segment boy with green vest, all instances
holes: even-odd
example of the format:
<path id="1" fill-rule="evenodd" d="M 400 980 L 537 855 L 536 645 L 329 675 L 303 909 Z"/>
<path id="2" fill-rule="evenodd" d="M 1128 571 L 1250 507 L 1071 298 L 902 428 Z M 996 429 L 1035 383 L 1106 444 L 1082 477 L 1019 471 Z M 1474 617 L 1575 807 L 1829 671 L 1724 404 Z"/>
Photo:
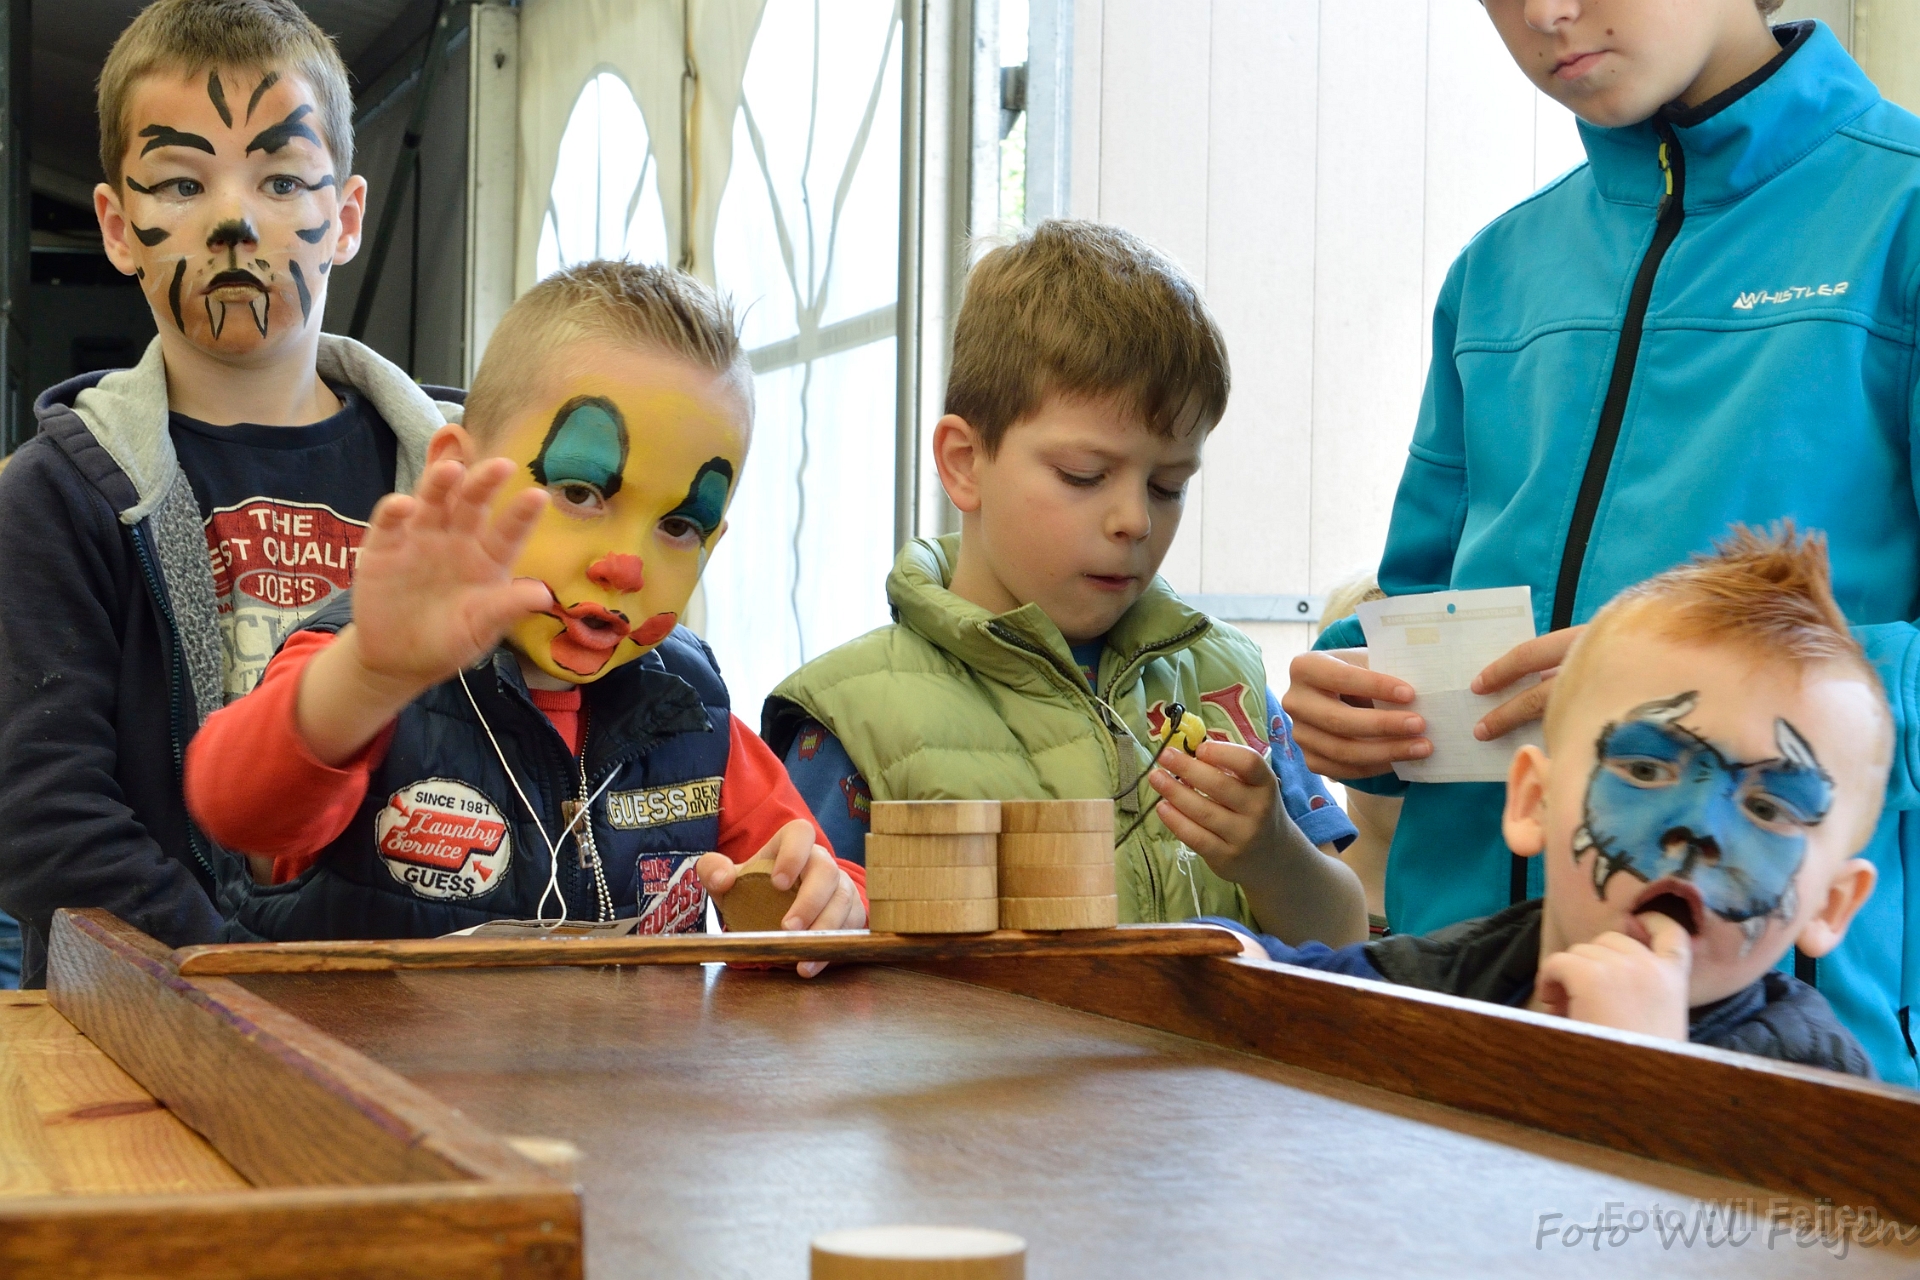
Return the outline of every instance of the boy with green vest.
<path id="1" fill-rule="evenodd" d="M 1352 872 L 1332 854 L 1355 830 L 1303 762 L 1268 686 L 1260 650 L 1247 636 L 1184 605 L 1156 573 L 1178 529 L 1185 489 L 1225 408 L 1230 375 L 1224 342 L 1206 305 L 1182 271 L 1124 230 L 1057 219 L 986 255 L 971 273 L 956 327 L 944 415 L 934 429 L 934 462 L 963 523 L 959 535 L 908 543 L 886 583 L 896 621 L 825 654 L 788 677 L 767 700 L 762 732 L 841 851 L 859 849 L 869 801 L 956 798 L 1115 798 L 1120 919 L 1131 923 L 1223 914 L 1288 939 L 1365 938 L 1364 903 Z M 1192 756 L 1174 748 L 1152 761 L 1176 703 L 1204 720 L 1208 739 Z"/>

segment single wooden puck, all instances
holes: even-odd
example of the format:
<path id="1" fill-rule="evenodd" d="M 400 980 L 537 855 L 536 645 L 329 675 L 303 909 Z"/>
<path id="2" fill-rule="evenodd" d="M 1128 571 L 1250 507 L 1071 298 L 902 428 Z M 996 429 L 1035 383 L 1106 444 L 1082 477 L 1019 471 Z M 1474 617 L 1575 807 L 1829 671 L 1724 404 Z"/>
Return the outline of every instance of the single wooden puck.
<path id="1" fill-rule="evenodd" d="M 1069 897 L 1096 897 L 1114 895 L 1116 891 L 1115 864 L 1109 857 L 1105 862 L 1048 866 L 1012 865 L 1001 870 L 999 876 L 999 893 L 1006 898 Z"/>
<path id="2" fill-rule="evenodd" d="M 773 860 L 757 858 L 741 866 L 733 886 L 723 894 L 715 895 L 714 901 L 724 929 L 733 932 L 779 931 L 798 894 L 798 883 L 784 891 L 775 888 L 772 882 Z"/>
<path id="3" fill-rule="evenodd" d="M 1002 868 L 1016 866 L 1111 865 L 1115 859 L 1111 836 L 1103 833 L 1035 833 L 1031 834 L 1003 834 L 999 837 L 998 862 Z"/>
<path id="4" fill-rule="evenodd" d="M 924 900 L 874 900 L 869 904 L 869 928 L 876 932 L 919 933 L 957 933 L 990 932 L 999 926 L 1000 900 L 995 898 Z"/>
<path id="5" fill-rule="evenodd" d="M 865 863 L 866 867 L 993 866 L 998 862 L 998 837 L 990 833 L 925 836 L 876 834 L 866 836 Z"/>
<path id="6" fill-rule="evenodd" d="M 925 900 L 995 898 L 998 894 L 997 868 L 990 866 L 893 867 L 868 866 L 866 881 L 869 901 L 890 900 Z"/>
<path id="7" fill-rule="evenodd" d="M 817 1237 L 811 1242 L 811 1280 L 1025 1280 L 1025 1240 L 1009 1233 L 977 1228 L 920 1226 L 884 1226 L 832 1231 Z"/>
<path id="8" fill-rule="evenodd" d="M 1115 822 L 1113 801 L 1109 799 L 1089 800 L 1025 800 L 1001 802 L 1001 831 L 1019 833 L 1052 832 L 1102 832 L 1108 835 L 1110 844 Z"/>
<path id="9" fill-rule="evenodd" d="M 879 834 L 908 835 L 934 835 L 996 833 L 1000 830 L 1000 802 L 996 800 L 940 800 L 936 801 L 877 801 L 872 804 L 870 830 Z"/>
<path id="10" fill-rule="evenodd" d="M 1000 898 L 999 924 L 1001 928 L 1023 930 L 1063 930 L 1113 928 L 1118 924 L 1117 896 Z"/>

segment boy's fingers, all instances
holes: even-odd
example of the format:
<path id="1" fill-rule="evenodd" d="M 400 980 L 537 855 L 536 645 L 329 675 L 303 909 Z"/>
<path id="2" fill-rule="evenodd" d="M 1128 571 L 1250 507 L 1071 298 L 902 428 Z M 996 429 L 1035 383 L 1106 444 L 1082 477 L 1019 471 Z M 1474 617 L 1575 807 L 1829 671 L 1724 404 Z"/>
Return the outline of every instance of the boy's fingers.
<path id="1" fill-rule="evenodd" d="M 1212 832 L 1173 805 L 1173 800 L 1165 800 L 1155 809 L 1156 816 L 1179 841 L 1204 858 L 1219 856 L 1229 852 L 1227 845 Z"/>
<path id="2" fill-rule="evenodd" d="M 487 523 L 480 533 L 481 544 L 488 557 L 499 565 L 511 567 L 549 504 L 549 497 L 544 489 L 528 488 L 515 495 L 494 519 Z"/>
<path id="3" fill-rule="evenodd" d="M 1282 699 L 1283 708 L 1296 725 L 1314 726 L 1328 732 L 1355 739 L 1416 736 L 1424 732 L 1425 726 L 1422 716 L 1402 708 L 1357 706 L 1327 691 L 1308 686 L 1294 685 Z"/>
<path id="4" fill-rule="evenodd" d="M 1205 763 L 1231 775 L 1249 787 L 1262 788 L 1276 779 L 1264 755 L 1251 747 L 1210 738 L 1197 748 L 1197 758 Z"/>
<path id="5" fill-rule="evenodd" d="M 782 927 L 788 929 L 807 929 L 821 927 L 817 922 L 834 895 L 843 876 L 833 858 L 817 846 L 809 850 L 809 859 L 801 876 L 799 892 L 782 921 Z"/>
<path id="6" fill-rule="evenodd" d="M 1483 742 L 1496 739 L 1513 730 L 1543 717 L 1551 686 L 1551 678 L 1525 690 L 1504 702 L 1481 719 L 1474 727 L 1474 736 Z"/>
<path id="7" fill-rule="evenodd" d="M 1341 779 L 1351 779 L 1384 773 L 1395 761 L 1421 759 L 1431 754 L 1431 744 L 1425 738 L 1413 737 L 1372 739 L 1358 741 L 1336 734 L 1327 733 L 1297 718 L 1294 725 L 1294 740 L 1301 748 L 1309 766 L 1316 773 Z"/>
<path id="8" fill-rule="evenodd" d="M 439 529 L 445 527 L 448 506 L 453 492 L 464 473 L 464 468 L 457 462 L 443 461 L 430 467 L 424 472 L 416 489 L 417 506 L 412 515 L 413 522 L 423 529 Z"/>
<path id="9" fill-rule="evenodd" d="M 1189 756 L 1176 748 L 1161 754 L 1159 767 L 1226 808 L 1243 813 L 1251 812 L 1256 801 L 1253 788 L 1238 775 L 1204 759 Z"/>
<path id="10" fill-rule="evenodd" d="M 1163 798 L 1158 810 L 1163 821 L 1196 852 L 1222 855 L 1230 853 L 1250 839 L 1252 823 L 1249 819 L 1228 809 L 1189 786 L 1184 785 L 1164 772 L 1157 769 L 1148 781 Z M 1185 819 L 1197 833 L 1204 833 L 1206 845 L 1195 843 L 1174 826 L 1173 818 Z"/>
<path id="11" fill-rule="evenodd" d="M 734 863 L 723 854 L 715 852 L 702 855 L 696 863 L 696 876 L 710 895 L 721 895 L 730 890 L 737 878 L 737 869 Z"/>
<path id="12" fill-rule="evenodd" d="M 500 636 L 529 613 L 543 612 L 552 598 L 543 583 L 528 579 L 515 579 L 486 590 L 472 605 L 476 629 L 481 632 L 475 639 L 489 648 L 498 643 Z"/>
<path id="13" fill-rule="evenodd" d="M 452 501 L 448 524 L 450 531 L 463 536 L 478 536 L 486 521 L 489 507 L 511 472 L 512 465 L 508 460 L 495 458 L 469 468 Z"/>
<path id="14" fill-rule="evenodd" d="M 1481 671 L 1471 683 L 1472 691 L 1478 694 L 1497 692 L 1525 675 L 1541 673 L 1558 667 L 1583 628 L 1583 624 L 1547 633 L 1516 645 Z"/>
<path id="15" fill-rule="evenodd" d="M 814 846 L 814 832 L 811 824 L 803 819 L 796 819 L 784 825 L 768 843 L 775 849 L 774 866 L 771 877 L 773 886 L 783 892 L 799 882 L 808 865 Z"/>
<path id="16" fill-rule="evenodd" d="M 1686 928 L 1670 917 L 1658 912 L 1643 912 L 1637 917 L 1647 929 L 1650 937 L 1650 949 L 1655 955 L 1668 962 L 1690 967 L 1693 940 Z"/>

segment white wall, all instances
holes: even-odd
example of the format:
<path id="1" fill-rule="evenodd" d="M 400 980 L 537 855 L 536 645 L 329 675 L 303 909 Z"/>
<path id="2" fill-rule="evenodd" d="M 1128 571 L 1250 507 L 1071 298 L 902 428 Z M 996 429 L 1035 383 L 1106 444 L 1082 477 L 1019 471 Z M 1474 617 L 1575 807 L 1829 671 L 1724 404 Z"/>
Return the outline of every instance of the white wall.
<path id="1" fill-rule="evenodd" d="M 1424 379 L 1432 304 L 1451 260 L 1480 226 L 1583 157 L 1571 115 L 1537 93 L 1510 61 L 1479 5 L 1466 0 L 1395 0 L 1390 23 L 1378 5 L 1327 0 L 1075 0 L 1072 213 L 1128 226 L 1176 258 L 1201 282 L 1230 342 L 1235 389 L 1164 572 L 1179 590 L 1205 593 L 1318 594 L 1376 566 Z M 1271 679 L 1284 682 L 1286 659 L 1311 642 L 1308 624 L 1243 624 L 1266 646 Z"/>

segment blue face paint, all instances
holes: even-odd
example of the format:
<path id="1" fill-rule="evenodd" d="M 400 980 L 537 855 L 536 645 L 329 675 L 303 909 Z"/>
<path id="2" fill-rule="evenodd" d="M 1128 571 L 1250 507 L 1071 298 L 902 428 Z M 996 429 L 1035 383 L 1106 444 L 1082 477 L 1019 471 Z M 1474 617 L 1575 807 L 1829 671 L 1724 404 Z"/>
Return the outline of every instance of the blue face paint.
<path id="1" fill-rule="evenodd" d="M 534 478 L 542 487 L 584 482 L 595 487 L 604 498 L 611 499 L 620 489 L 628 453 L 628 433 L 620 410 L 610 401 L 600 397 L 578 397 L 565 403 L 556 414 L 542 447 L 529 467 Z"/>
<path id="2" fill-rule="evenodd" d="M 701 465 L 684 499 L 665 519 L 682 518 L 694 524 L 700 530 L 703 543 L 710 538 L 718 527 L 725 510 L 734 475 L 732 465 L 725 459 L 716 457 Z"/>
<path id="3" fill-rule="evenodd" d="M 1670 877 L 1687 881 L 1698 890 L 1705 906 L 1732 923 L 1752 922 L 1748 936 L 1756 936 L 1766 917 L 1793 914 L 1793 880 L 1805 856 L 1805 829 L 1819 824 L 1831 806 L 1832 781 L 1800 734 L 1785 719 L 1774 722 L 1778 757 L 1750 763 L 1732 761 L 1698 734 L 1677 722 L 1697 704 L 1692 692 L 1632 709 L 1627 720 L 1605 726 L 1596 745 L 1597 763 L 1586 795 L 1583 825 L 1574 837 L 1574 859 L 1594 851 L 1593 884 L 1603 898 L 1610 877 L 1622 870 L 1647 883 Z"/>

